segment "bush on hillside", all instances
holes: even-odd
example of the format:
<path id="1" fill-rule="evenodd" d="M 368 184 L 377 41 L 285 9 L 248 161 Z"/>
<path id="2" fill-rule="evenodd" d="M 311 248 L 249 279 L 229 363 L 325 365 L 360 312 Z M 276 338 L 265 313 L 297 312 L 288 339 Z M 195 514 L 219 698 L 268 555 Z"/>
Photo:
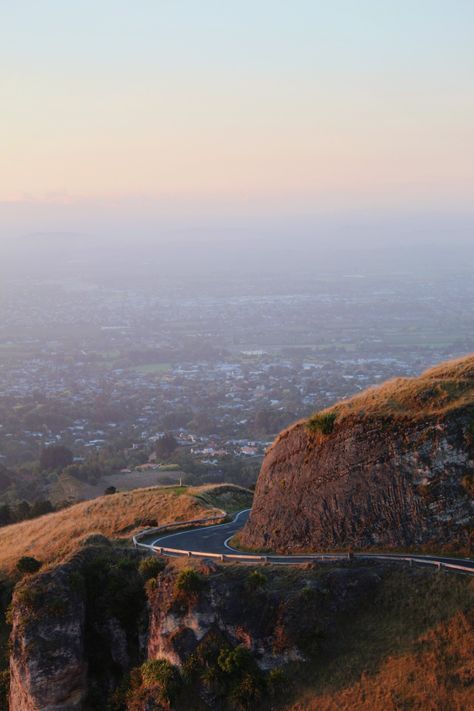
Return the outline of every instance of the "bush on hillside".
<path id="1" fill-rule="evenodd" d="M 191 568 L 184 568 L 178 575 L 174 585 L 175 593 L 179 596 L 190 597 L 198 595 L 204 586 L 204 581 L 201 575 Z"/>
<path id="2" fill-rule="evenodd" d="M 42 562 L 33 557 L 29 556 L 22 556 L 18 561 L 16 565 L 17 570 L 21 573 L 26 573 L 31 574 L 36 572 L 42 567 Z"/>
<path id="3" fill-rule="evenodd" d="M 154 578 L 161 572 L 162 572 L 166 565 L 166 562 L 162 559 L 155 556 L 151 556 L 143 559 L 140 563 L 138 569 L 140 574 L 145 581 Z"/>
<path id="4" fill-rule="evenodd" d="M 311 432 L 316 433 L 320 433 L 327 436 L 333 432 L 337 414 L 329 412 L 327 413 L 316 413 L 310 418 L 306 424 L 307 429 Z"/>

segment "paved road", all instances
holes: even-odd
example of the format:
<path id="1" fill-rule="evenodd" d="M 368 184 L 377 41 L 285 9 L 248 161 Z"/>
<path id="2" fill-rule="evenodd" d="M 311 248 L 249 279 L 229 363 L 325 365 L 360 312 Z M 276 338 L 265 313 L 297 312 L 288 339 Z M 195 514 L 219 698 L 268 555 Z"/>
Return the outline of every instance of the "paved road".
<path id="1" fill-rule="evenodd" d="M 230 551 L 225 544 L 226 540 L 230 538 L 238 531 L 242 528 L 250 513 L 250 508 L 237 513 L 232 522 L 228 523 L 201 527 L 186 531 L 177 532 L 163 535 L 153 541 L 153 545 L 171 548 L 221 554 L 229 553 Z"/>
<path id="2" fill-rule="evenodd" d="M 185 552 L 190 550 L 204 553 L 225 554 L 239 553 L 240 551 L 233 549 L 229 542 L 233 535 L 242 528 L 249 516 L 250 508 L 236 514 L 234 518 L 230 523 L 205 526 L 185 531 L 165 534 L 153 540 L 152 544 L 156 546 L 176 549 Z M 449 565 L 459 565 L 468 568 L 474 573 L 474 560 L 468 558 L 464 559 L 411 554 L 374 554 L 355 554 L 355 558 L 367 558 L 380 557 L 397 559 L 409 556 L 421 562 L 437 561 Z M 339 554 L 315 554 L 311 556 L 295 556 L 273 555 L 268 557 L 272 563 L 283 564 L 306 562 L 316 557 L 324 559 L 347 559 L 347 554 L 341 553 Z"/>

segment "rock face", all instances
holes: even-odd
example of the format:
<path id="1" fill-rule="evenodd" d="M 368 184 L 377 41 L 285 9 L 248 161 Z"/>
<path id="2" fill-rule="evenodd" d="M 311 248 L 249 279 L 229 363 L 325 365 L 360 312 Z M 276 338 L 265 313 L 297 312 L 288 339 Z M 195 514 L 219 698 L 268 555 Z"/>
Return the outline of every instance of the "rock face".
<path id="1" fill-rule="evenodd" d="M 474 517 L 474 355 L 433 368 L 416 379 L 397 379 L 337 405 L 307 421 L 297 423 L 280 435 L 265 457 L 258 481 L 252 513 L 239 539 L 244 546 L 282 551 L 315 550 L 353 546 L 357 547 L 378 546 L 390 547 L 427 543 L 445 544 L 455 541 L 464 546 L 469 545 Z"/>
<path id="2" fill-rule="evenodd" d="M 12 711 L 80 711 L 85 709 L 106 708 L 101 702 L 145 652 L 145 639 L 140 639 L 145 603 L 142 580 L 135 570 L 126 568 L 135 552 L 118 553 L 106 548 L 84 549 L 64 565 L 24 580 L 16 589 L 12 604 L 12 630 L 10 640 L 10 689 L 9 706 Z"/>
<path id="3" fill-rule="evenodd" d="M 288 578 L 285 570 L 264 571 L 192 562 L 192 573 L 199 582 L 198 588 L 182 593 L 178 592 L 177 582 L 183 572 L 183 564 L 170 562 L 148 587 L 148 603 L 142 608 L 134 585 L 126 580 L 134 576 L 129 567 L 110 550 L 105 553 L 86 550 L 55 570 L 33 576 L 22 583 L 15 593 L 12 610 L 10 710 L 15 711 L 99 711 L 112 707 L 143 711 L 159 708 L 150 701 L 145 687 L 127 704 L 124 698 L 120 707 L 115 694 L 130 673 L 131 679 L 146 660 L 167 660 L 184 673 L 188 660 L 226 648 L 246 647 L 262 674 L 285 663 L 305 659 L 313 653 L 323 638 L 330 637 L 337 623 L 350 613 L 359 611 L 375 595 L 386 573 L 384 566 L 324 566 L 294 571 Z M 207 708 L 219 710 L 223 705 L 198 683 L 194 693 L 204 694 Z M 114 570 L 120 570 L 122 585 L 114 585 Z M 122 593 L 126 588 L 134 592 L 134 598 Z M 113 583 L 107 587 L 103 575 Z"/>
<path id="4" fill-rule="evenodd" d="M 279 576 L 273 571 L 263 575 L 261 585 L 254 586 L 251 569 L 243 575 L 234 570 L 218 569 L 207 576 L 201 593 L 188 602 L 177 599 L 173 590 L 178 572 L 172 568 L 162 575 L 155 593 L 150 601 L 150 627 L 148 650 L 148 659 L 164 659 L 181 668 L 186 660 L 212 637 L 235 646 L 240 644 L 251 651 L 260 669 L 268 670 L 305 657 L 308 645 L 331 629 L 338 617 L 360 607 L 361 602 L 374 595 L 384 571 L 378 568 L 342 568 L 328 571 L 318 577 L 302 571 L 287 581 L 283 578 L 279 584 L 271 586 Z M 300 614 L 303 607 L 306 614 Z"/>
<path id="5" fill-rule="evenodd" d="M 38 709 L 53 711 L 74 711 L 82 709 L 86 676 L 86 666 L 84 650 L 85 606 L 83 597 L 71 589 L 69 583 L 69 571 L 67 567 L 44 575 L 38 583 L 25 584 L 17 591 L 13 608 L 10 667 L 10 708 L 16 711 L 30 711 Z"/>
<path id="6" fill-rule="evenodd" d="M 305 657 L 307 645 L 332 628 L 338 616 L 360 607 L 362 602 L 374 594 L 384 572 L 382 568 L 340 568 L 318 574 L 301 572 L 288 583 L 282 582 L 274 587 L 270 586 L 270 576 L 263 575 L 261 586 L 253 586 L 252 570 L 247 570 L 244 575 L 234 570 L 219 569 L 207 576 L 202 591 L 188 602 L 178 599 L 173 591 L 178 571 L 172 568 L 160 576 L 157 588 L 150 601 L 150 627 L 148 649 L 148 659 L 164 658 L 174 665 L 182 667 L 186 660 L 213 636 L 234 646 L 241 645 L 251 651 L 259 667 L 265 671 Z M 273 570 L 272 577 L 279 578 Z"/>

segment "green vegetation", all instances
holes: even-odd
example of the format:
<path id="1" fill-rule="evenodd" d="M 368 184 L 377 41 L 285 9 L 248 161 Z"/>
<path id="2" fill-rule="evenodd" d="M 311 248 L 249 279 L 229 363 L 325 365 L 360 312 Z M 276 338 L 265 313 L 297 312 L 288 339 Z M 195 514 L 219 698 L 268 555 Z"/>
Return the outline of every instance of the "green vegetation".
<path id="1" fill-rule="evenodd" d="M 191 568 L 184 568 L 178 575 L 176 579 L 174 588 L 176 596 L 180 598 L 185 598 L 187 599 L 196 597 L 203 590 L 205 583 L 204 577 Z"/>
<path id="2" fill-rule="evenodd" d="M 202 501 L 205 505 L 222 509 L 229 513 L 239 511 L 252 506 L 253 494 L 249 489 L 235 485 L 222 484 L 213 486 L 211 485 L 199 488 L 199 494 L 197 489 L 193 488 L 189 488 L 189 493 L 196 496 L 198 500 Z"/>
<path id="3" fill-rule="evenodd" d="M 473 584 L 469 577 L 438 574 L 426 571 L 408 571 L 398 568 L 390 571 L 384 578 L 372 600 L 357 613 L 340 618 L 329 640 L 326 636 L 324 647 L 315 647 L 308 664 L 291 665 L 289 670 L 296 680 L 295 696 L 305 709 L 313 710 L 335 708 L 348 711 L 356 707 L 360 698 L 365 698 L 365 708 L 377 711 L 396 708 L 389 701 L 396 692 L 397 708 L 409 709 L 436 708 L 430 704 L 433 698 L 446 699 L 446 708 L 459 709 L 467 708 L 456 696 L 467 700 L 472 690 L 464 683 L 462 670 L 474 662 L 474 607 Z M 428 665 L 436 666 L 436 674 L 429 674 L 421 678 L 418 671 Z"/>
<path id="4" fill-rule="evenodd" d="M 55 510 L 53 506 L 49 500 L 37 500 L 31 505 L 26 501 L 20 501 L 15 507 L 8 504 L 0 505 L 0 526 L 8 525 L 22 521 L 39 517 L 51 512 Z"/>
<path id="5" fill-rule="evenodd" d="M 101 552 L 83 565 L 83 573 L 85 580 L 86 594 L 90 611 L 91 620 L 100 621 L 114 616 L 126 630 L 131 630 L 145 604 L 144 581 L 138 570 L 138 560 L 132 557 L 120 557 L 112 550 L 107 554 Z"/>
<path id="6" fill-rule="evenodd" d="M 234 711 L 249 711 L 262 702 L 265 696 L 266 684 L 265 675 L 258 667 L 250 650 L 242 646 L 233 647 L 218 633 L 211 633 L 201 642 L 195 652 L 188 657 L 183 668 L 183 675 L 187 689 L 194 689 L 202 685 L 210 695 L 214 696 L 219 704 L 224 708 Z"/>
<path id="7" fill-rule="evenodd" d="M 266 587 L 267 583 L 267 577 L 257 569 L 249 574 L 246 580 L 246 587 L 249 592 L 254 592 L 262 589 Z"/>
<path id="8" fill-rule="evenodd" d="M 140 574 L 145 581 L 149 580 L 156 577 L 159 573 L 163 571 L 166 565 L 165 560 L 156 556 L 147 557 L 140 561 L 138 568 Z"/>
<path id="9" fill-rule="evenodd" d="M 333 412 L 323 412 L 321 413 L 317 413 L 311 416 L 311 418 L 307 421 L 306 426 L 309 431 L 313 433 L 319 433 L 325 435 L 330 435 L 333 431 L 337 415 Z"/>
<path id="10" fill-rule="evenodd" d="M 155 700 L 169 705 L 173 702 L 181 686 L 181 680 L 178 670 L 165 659 L 158 659 L 145 662 L 140 669 L 141 679 L 143 687 L 147 689 L 153 689 L 155 692 Z"/>

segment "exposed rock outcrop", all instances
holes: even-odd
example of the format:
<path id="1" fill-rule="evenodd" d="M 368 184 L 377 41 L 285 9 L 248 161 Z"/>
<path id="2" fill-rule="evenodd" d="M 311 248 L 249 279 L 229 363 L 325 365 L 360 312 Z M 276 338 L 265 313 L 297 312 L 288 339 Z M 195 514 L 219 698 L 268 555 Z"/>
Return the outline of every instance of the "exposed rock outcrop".
<path id="1" fill-rule="evenodd" d="M 248 547 L 288 551 L 375 546 L 391 547 L 427 543 L 445 544 L 455 541 L 466 547 L 472 535 L 474 475 L 474 355 L 433 368 L 416 379 L 398 379 L 348 400 L 291 427 L 280 435 L 265 457 L 259 477 L 251 517 L 239 537 L 240 543 Z"/>
<path id="2" fill-rule="evenodd" d="M 10 666 L 10 709 L 17 711 L 31 711 L 39 709 L 46 711 L 80 711 L 84 699 L 87 669 L 84 646 L 85 630 L 85 599 L 79 592 L 71 588 L 70 581 L 71 566 L 66 566 L 22 584 L 16 592 L 13 605 Z"/>
<path id="3" fill-rule="evenodd" d="M 250 653 L 262 678 L 267 671 L 291 661 L 303 660 L 314 652 L 321 639 L 331 635 L 335 625 L 346 613 L 360 610 L 373 597 L 384 577 L 385 569 L 379 566 L 326 568 L 293 571 L 290 576 L 282 569 L 261 571 L 193 562 L 193 568 L 183 568 L 182 562 L 171 563 L 148 584 L 148 604 L 142 607 L 143 577 L 138 588 L 133 581 L 135 573 L 126 560 L 115 552 L 85 549 L 65 564 L 53 570 L 26 579 L 16 591 L 12 608 L 10 710 L 17 711 L 102 711 L 115 699 L 113 708 L 147 709 L 150 700 L 147 687 L 135 689 L 133 697 L 122 696 L 118 707 L 115 694 L 129 674 L 136 679 L 142 664 L 151 660 L 167 660 L 180 669 L 184 679 L 191 673 L 190 660 L 199 665 L 210 654 L 218 658 L 221 651 L 243 647 Z M 198 679 L 190 681 L 197 695 L 202 694 L 208 708 L 219 709 L 223 706 Z M 184 571 L 194 584 L 188 589 L 178 587 Z"/>
<path id="4" fill-rule="evenodd" d="M 232 645 L 242 645 L 251 651 L 261 669 L 267 670 L 305 657 L 305 646 L 309 638 L 315 638 L 333 624 L 337 615 L 352 609 L 374 592 L 381 579 L 377 570 L 370 568 L 338 569 L 329 571 L 318 579 L 312 573 L 295 575 L 291 583 L 271 584 L 271 578 L 258 573 L 256 578 L 252 577 L 252 571 L 240 572 L 223 568 L 215 574 L 206 577 L 203 591 L 188 601 L 176 596 L 175 587 L 178 572 L 173 567 L 161 576 L 150 605 L 151 610 L 148 658 L 166 658 L 179 668 L 209 635 L 218 635 Z M 272 571 L 273 582 L 279 576 Z M 306 613 L 301 615 L 303 605 Z"/>
<path id="5" fill-rule="evenodd" d="M 56 568 L 25 579 L 16 589 L 12 604 L 12 629 L 10 641 L 10 709 L 16 711 L 82 711 L 86 708 L 106 708 L 100 705 L 125 674 L 136 664 L 145 652 L 146 635 L 142 635 L 145 604 L 142 578 L 137 574 L 133 551 L 116 551 L 104 548 L 91 548 L 83 550 L 66 563 Z"/>

